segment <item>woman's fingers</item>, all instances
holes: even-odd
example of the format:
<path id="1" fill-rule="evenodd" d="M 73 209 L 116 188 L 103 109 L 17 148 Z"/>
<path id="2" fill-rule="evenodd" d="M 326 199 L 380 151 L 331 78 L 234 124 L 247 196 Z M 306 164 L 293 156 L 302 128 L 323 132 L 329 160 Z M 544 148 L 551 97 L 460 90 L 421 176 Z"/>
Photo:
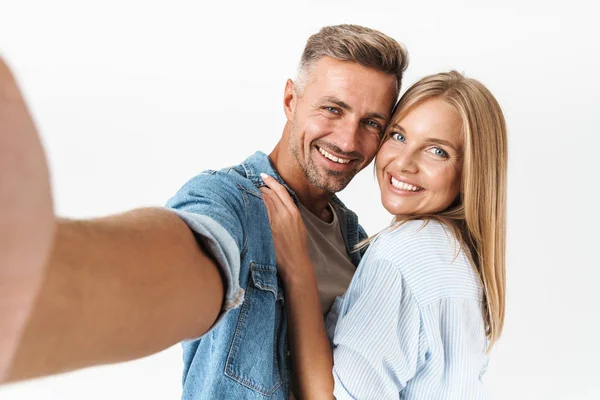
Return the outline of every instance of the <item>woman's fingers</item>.
<path id="1" fill-rule="evenodd" d="M 285 208 L 283 204 L 277 195 L 272 190 L 267 187 L 263 187 L 259 189 L 262 193 L 263 194 L 263 198 L 268 198 L 275 207 L 281 208 Z"/>
<path id="2" fill-rule="evenodd" d="M 272 177 L 266 174 L 262 173 L 260 175 L 266 185 L 278 196 L 282 203 L 288 210 L 292 211 L 297 209 L 296 205 L 284 186 L 279 183 Z"/>
<path id="3" fill-rule="evenodd" d="M 282 203 L 281 199 L 270 188 L 264 187 L 260 188 L 267 210 L 269 218 L 271 225 L 276 222 L 276 219 L 281 216 L 287 214 L 287 210 L 286 206 Z"/>
<path id="4" fill-rule="evenodd" d="M 274 208 L 275 207 L 268 193 L 266 193 L 266 189 L 260 188 L 262 189 L 260 189 L 263 195 L 263 200 L 265 204 L 269 220 L 271 222 L 273 218 L 271 213 L 275 211 Z"/>
<path id="5" fill-rule="evenodd" d="M 297 260 L 300 260 L 307 256 L 308 252 L 307 235 L 299 211 L 284 186 L 277 183 L 275 179 L 266 175 L 261 177 L 267 186 L 260 188 L 268 214 L 270 226 L 272 232 L 278 270 L 284 280 L 290 274 L 295 274 L 294 270 Z"/>

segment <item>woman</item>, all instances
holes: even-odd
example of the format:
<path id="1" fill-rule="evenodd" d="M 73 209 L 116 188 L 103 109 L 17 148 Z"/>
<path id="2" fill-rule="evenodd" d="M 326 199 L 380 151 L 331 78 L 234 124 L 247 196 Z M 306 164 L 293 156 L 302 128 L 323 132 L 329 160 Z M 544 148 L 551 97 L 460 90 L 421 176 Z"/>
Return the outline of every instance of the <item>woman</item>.
<path id="1" fill-rule="evenodd" d="M 383 206 L 396 217 L 390 227 L 369 240 L 370 244 L 345 295 L 337 299 L 326 320 L 333 350 L 333 357 L 320 312 L 315 275 L 307 255 L 306 232 L 298 211 L 288 194 L 274 179 L 265 176 L 264 197 L 273 230 L 278 266 L 286 291 L 291 351 L 298 383 L 297 397 L 351 399 L 476 399 L 485 397 L 481 380 L 487 364 L 487 353 L 499 337 L 503 326 L 505 303 L 505 213 L 507 151 L 505 121 L 497 101 L 481 83 L 453 71 L 429 76 L 414 84 L 400 99 L 377 155 L 375 165 Z"/>

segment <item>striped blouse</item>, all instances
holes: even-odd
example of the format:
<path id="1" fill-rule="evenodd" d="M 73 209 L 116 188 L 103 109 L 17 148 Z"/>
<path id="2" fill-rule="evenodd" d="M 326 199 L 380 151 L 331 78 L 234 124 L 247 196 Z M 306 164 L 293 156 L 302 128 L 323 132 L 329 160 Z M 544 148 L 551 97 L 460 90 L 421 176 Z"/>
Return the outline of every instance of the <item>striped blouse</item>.
<path id="1" fill-rule="evenodd" d="M 380 234 L 367 251 L 345 295 L 337 298 L 326 320 L 327 329 L 334 351 L 335 399 L 436 399 L 451 399 L 464 400 L 485 398 L 484 388 L 481 378 L 487 365 L 482 286 L 478 275 L 450 231 L 438 222 L 411 221 L 396 229 Z"/>

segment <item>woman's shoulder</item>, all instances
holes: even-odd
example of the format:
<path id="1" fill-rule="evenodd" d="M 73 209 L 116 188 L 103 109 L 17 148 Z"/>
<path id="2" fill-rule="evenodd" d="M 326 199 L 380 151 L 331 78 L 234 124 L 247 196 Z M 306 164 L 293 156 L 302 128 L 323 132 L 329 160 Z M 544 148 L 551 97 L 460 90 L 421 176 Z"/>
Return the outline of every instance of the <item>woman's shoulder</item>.
<path id="1" fill-rule="evenodd" d="M 482 299 L 483 295 L 480 279 L 473 265 L 450 227 L 437 220 L 410 220 L 397 227 L 393 227 L 381 233 L 373 243 L 370 249 L 369 260 L 374 263 L 384 262 L 393 264 L 399 271 L 419 303 L 423 305 L 439 299 L 452 297 L 471 298 L 478 301 Z"/>
<path id="2" fill-rule="evenodd" d="M 421 253 L 425 252 L 440 253 L 444 253 L 453 252 L 455 247 L 460 245 L 452 231 L 448 226 L 437 220 L 410 220 L 397 225 L 393 225 L 379 234 L 372 245 L 374 251 L 380 255 L 385 255 L 393 259 L 400 256 L 405 255 L 408 251 Z"/>

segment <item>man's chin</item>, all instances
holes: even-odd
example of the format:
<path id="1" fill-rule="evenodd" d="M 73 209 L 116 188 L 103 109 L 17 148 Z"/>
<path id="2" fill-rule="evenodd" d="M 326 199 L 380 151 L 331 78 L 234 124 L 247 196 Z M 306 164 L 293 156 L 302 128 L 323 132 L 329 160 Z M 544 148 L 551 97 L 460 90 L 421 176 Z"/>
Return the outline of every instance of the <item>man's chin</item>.
<path id="1" fill-rule="evenodd" d="M 309 179 L 310 183 L 317 188 L 332 194 L 342 191 L 349 183 L 352 179 L 345 179 L 340 181 L 336 180 L 332 177 L 319 177 L 319 179 L 311 180 Z"/>
<path id="2" fill-rule="evenodd" d="M 354 177 L 358 171 L 345 171 L 342 173 L 325 169 L 321 166 L 317 167 L 314 162 L 311 166 L 305 170 L 305 175 L 312 186 L 329 193 L 336 193 L 344 189 Z"/>

